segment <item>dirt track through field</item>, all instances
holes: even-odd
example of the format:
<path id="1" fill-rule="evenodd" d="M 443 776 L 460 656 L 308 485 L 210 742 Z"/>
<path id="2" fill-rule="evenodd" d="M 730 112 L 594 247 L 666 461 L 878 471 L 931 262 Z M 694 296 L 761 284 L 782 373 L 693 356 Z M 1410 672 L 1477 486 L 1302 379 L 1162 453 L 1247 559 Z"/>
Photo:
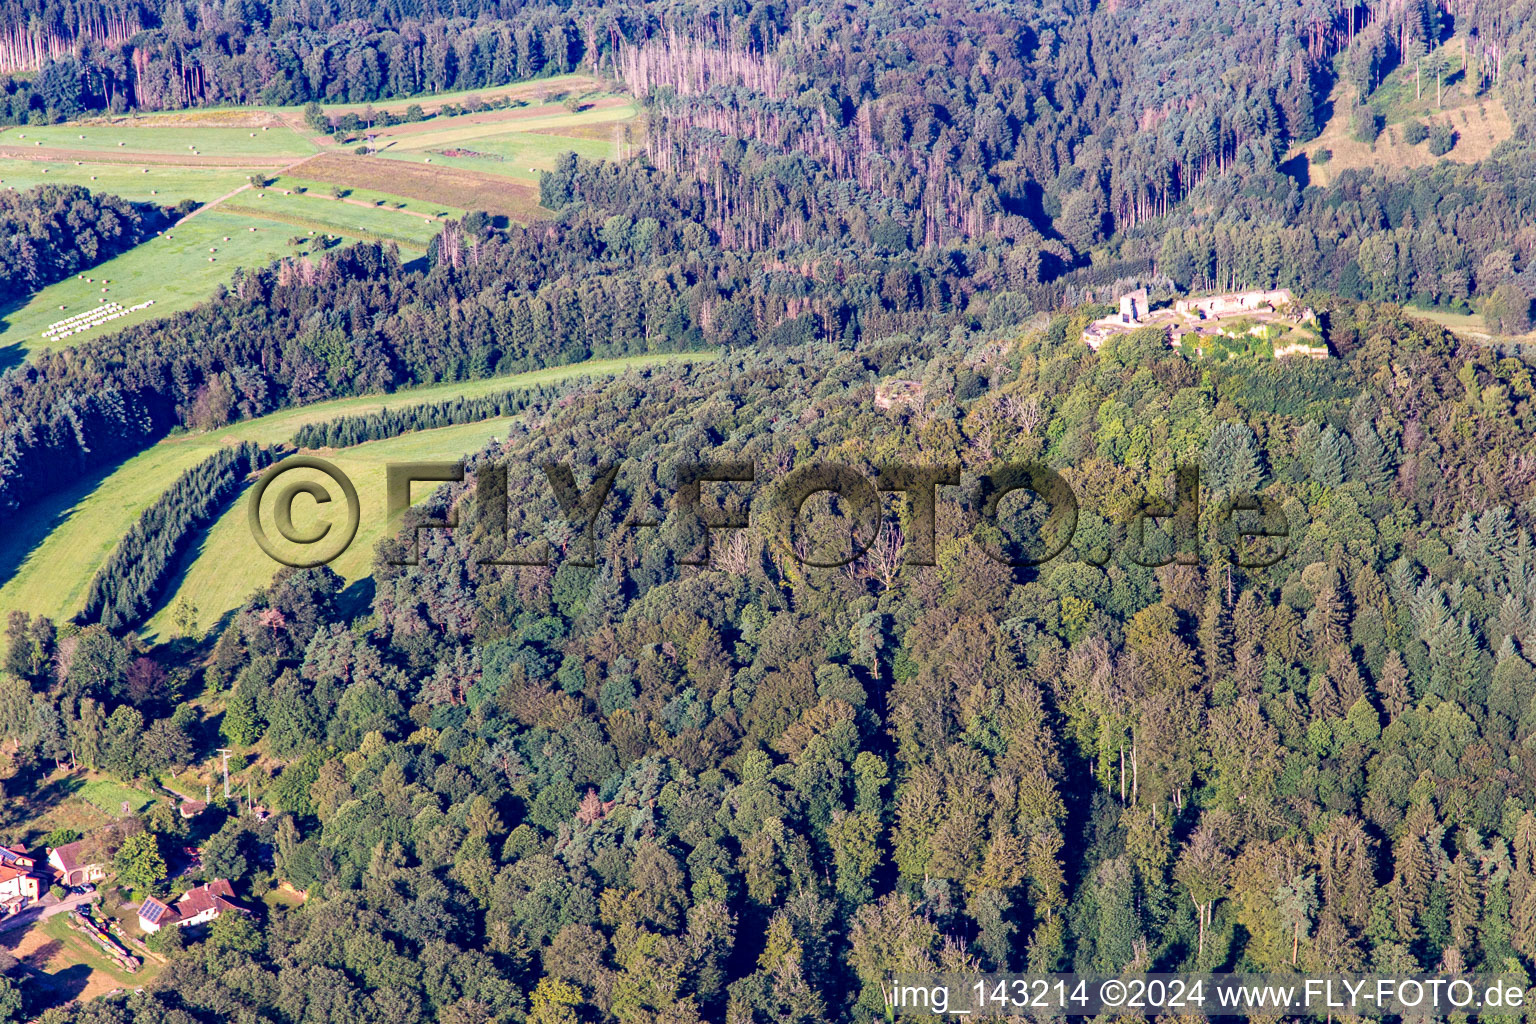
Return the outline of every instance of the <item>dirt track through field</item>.
<path id="1" fill-rule="evenodd" d="M 536 107 L 486 112 L 452 118 L 452 128 L 506 123 L 557 116 L 560 112 Z M 374 133 L 378 140 L 387 140 L 419 134 L 425 134 L 444 130 L 443 123 L 427 121 L 377 128 Z M 625 106 L 632 102 L 627 96 L 613 96 L 594 101 L 583 106 L 583 112 Z"/>
<path id="2" fill-rule="evenodd" d="M 242 192 L 253 188 L 252 184 L 248 183 L 236 188 L 200 206 L 176 222 L 175 226 L 179 226 L 194 217 L 211 209 L 215 208 Z M 291 160 L 280 169 L 285 173 L 294 166 L 303 162 L 308 157 Z"/>

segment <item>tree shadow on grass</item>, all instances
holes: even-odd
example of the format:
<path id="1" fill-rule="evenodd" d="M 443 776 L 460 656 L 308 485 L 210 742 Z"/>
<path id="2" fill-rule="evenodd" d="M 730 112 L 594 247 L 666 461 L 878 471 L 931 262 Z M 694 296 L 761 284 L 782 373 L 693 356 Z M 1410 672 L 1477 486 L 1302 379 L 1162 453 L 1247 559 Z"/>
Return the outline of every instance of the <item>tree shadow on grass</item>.
<path id="1" fill-rule="evenodd" d="M 37 970 L 45 970 L 48 963 L 64 948 L 64 944 L 56 939 L 52 939 L 39 945 L 20 959 Z"/>
<path id="2" fill-rule="evenodd" d="M 54 973 L 33 970 L 30 974 L 30 983 L 22 987 L 24 994 L 24 1009 L 29 1018 L 40 1014 L 48 1009 L 64 1005 L 80 997 L 90 983 L 92 969 L 84 964 L 75 964 Z"/>
<path id="3" fill-rule="evenodd" d="M 68 519 L 77 506 L 120 467 L 122 459 L 90 472 L 72 485 L 27 501 L 24 514 L 12 518 L 0 534 L 0 585 L 8 582 L 27 559 L 55 529 Z M 6 350 L 0 350 L 1 359 Z"/>

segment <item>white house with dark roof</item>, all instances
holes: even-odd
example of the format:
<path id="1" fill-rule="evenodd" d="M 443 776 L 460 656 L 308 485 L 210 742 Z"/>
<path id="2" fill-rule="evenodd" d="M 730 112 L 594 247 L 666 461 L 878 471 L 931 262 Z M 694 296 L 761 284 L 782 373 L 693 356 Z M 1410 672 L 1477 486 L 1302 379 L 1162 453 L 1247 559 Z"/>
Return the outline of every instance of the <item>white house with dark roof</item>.
<path id="1" fill-rule="evenodd" d="M 234 902 L 232 884 L 226 879 L 219 879 L 188 891 L 172 905 L 152 897 L 145 900 L 139 911 L 139 924 L 145 932 L 155 932 L 168 925 L 185 927 L 213 920 L 226 911 L 249 913 L 247 909 Z"/>

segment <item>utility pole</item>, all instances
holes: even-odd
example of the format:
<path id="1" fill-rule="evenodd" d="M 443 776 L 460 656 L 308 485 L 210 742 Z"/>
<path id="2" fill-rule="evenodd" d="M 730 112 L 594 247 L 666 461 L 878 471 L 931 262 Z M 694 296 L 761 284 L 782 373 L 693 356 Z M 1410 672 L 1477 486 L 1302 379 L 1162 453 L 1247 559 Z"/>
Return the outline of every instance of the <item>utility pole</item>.
<path id="1" fill-rule="evenodd" d="M 224 796 L 226 800 L 231 796 L 230 790 L 228 770 L 228 758 L 231 751 L 227 748 L 218 748 L 218 753 L 222 756 L 223 770 Z"/>

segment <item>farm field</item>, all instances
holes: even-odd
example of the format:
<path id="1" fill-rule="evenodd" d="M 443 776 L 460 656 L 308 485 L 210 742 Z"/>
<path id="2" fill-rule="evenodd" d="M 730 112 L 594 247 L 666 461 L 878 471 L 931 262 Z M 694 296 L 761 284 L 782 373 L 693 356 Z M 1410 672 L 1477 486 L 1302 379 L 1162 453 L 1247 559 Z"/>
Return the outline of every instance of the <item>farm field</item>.
<path id="1" fill-rule="evenodd" d="M 440 202 L 406 198 L 375 190 L 353 187 L 344 189 L 343 201 L 368 206 L 385 206 L 391 209 L 422 217 L 457 217 L 468 211 L 463 208 Z M 284 175 L 273 180 L 269 191 L 297 191 L 301 189 L 325 199 L 332 200 L 331 191 L 332 186 L 326 183 L 290 175 Z"/>
<path id="2" fill-rule="evenodd" d="M 471 115 L 386 129 L 374 141 L 384 147 L 378 155 L 391 159 L 434 164 L 537 183 L 540 172 L 553 169 L 557 156 L 569 150 L 589 159 L 614 158 L 615 146 L 611 133 L 638 114 L 635 104 L 624 97 L 606 97 L 575 114 L 553 104 L 514 113 L 522 116 Z M 565 131 L 583 131 L 583 136 L 564 135 Z"/>
<path id="3" fill-rule="evenodd" d="M 204 123 L 178 123 L 163 114 L 148 118 L 123 117 L 102 121 L 44 126 L 21 126 L 0 130 L 0 146 L 11 148 L 29 147 L 84 152 L 99 152 L 117 155 L 148 154 L 177 157 L 202 156 L 242 159 L 253 158 L 298 157 L 317 151 L 316 143 L 276 118 L 267 118 L 268 124 L 229 127 Z"/>
<path id="4" fill-rule="evenodd" d="M 436 201 L 451 202 L 460 208 L 484 210 L 526 223 L 540 216 L 537 189 L 529 182 L 440 163 L 429 164 L 339 153 L 327 153 L 312 158 L 292 168 L 291 173 L 305 179 L 331 185 L 380 192 L 428 203 Z"/>
<path id="5" fill-rule="evenodd" d="M 613 158 L 615 148 L 614 141 L 588 138 L 575 138 L 531 132 L 523 132 L 490 139 L 447 145 L 429 152 L 432 164 L 521 180 L 536 186 L 541 172 L 552 170 L 559 155 L 570 150 L 587 159 Z M 421 152 L 396 148 L 379 155 L 394 160 L 425 161 Z"/>
<path id="6" fill-rule="evenodd" d="M 226 214 L 277 221 L 298 228 L 329 231 L 361 239 L 396 242 L 419 253 L 424 253 L 446 216 L 464 212 L 451 207 L 440 207 L 426 214 L 335 198 L 325 191 L 291 192 L 285 196 L 281 189 L 268 188 L 261 191 L 246 190 L 221 205 L 217 210 Z"/>
<path id="7" fill-rule="evenodd" d="M 590 158 L 614 156 L 614 134 L 637 110 L 628 97 L 590 94 L 598 83 L 585 75 L 569 75 L 467 93 L 375 104 L 375 109 L 403 110 L 413 102 L 429 111 L 476 95 L 487 101 L 510 95 L 528 104 L 507 110 L 479 111 L 379 129 L 376 141 L 386 152 L 361 157 L 328 136 L 312 136 L 299 108 L 201 110 L 0 129 L 0 187 L 23 190 L 45 183 L 66 183 L 167 207 L 189 199 L 205 205 L 195 216 L 81 277 L 54 283 L 18 306 L 0 310 L 0 370 L 38 350 L 65 347 L 191 307 L 204 300 L 239 267 L 258 266 L 303 250 L 287 240 L 312 234 L 397 243 L 409 258 L 424 253 L 443 222 L 477 209 L 525 223 L 545 214 L 538 205 L 537 177 L 568 149 Z M 115 302 L 126 309 L 152 299 L 154 303 L 82 332 L 42 337 L 50 326 L 89 309 Z M 553 97 L 582 96 L 587 107 L 573 113 Z M 328 114 L 364 109 L 365 105 L 327 107 Z M 269 182 L 252 186 L 253 174 Z"/>
<path id="8" fill-rule="evenodd" d="M 459 396 L 473 397 L 590 374 L 614 374 L 632 367 L 711 358 L 704 354 L 679 354 L 592 361 L 503 377 L 429 385 L 388 394 L 346 398 L 291 409 L 210 432 L 174 436 L 74 488 L 35 503 L 26 516 L 18 517 L 0 543 L 0 614 L 19 607 L 61 621 L 79 612 L 92 576 L 142 511 L 180 474 L 222 446 L 246 440 L 268 443 L 288 441 L 300 426 L 346 415 L 414 405 Z M 269 579 L 275 565 L 255 551 L 262 564 L 259 583 Z M 213 606 L 198 604 L 203 624 L 212 622 Z M 239 592 L 236 603 L 252 589 Z"/>
<path id="9" fill-rule="evenodd" d="M 16 362 L 19 356 L 38 350 L 63 347 L 105 336 L 110 332 L 194 306 L 210 297 L 216 285 L 227 282 L 236 268 L 264 265 L 283 255 L 298 251 L 287 242 L 296 232 L 291 224 L 217 208 L 196 216 L 85 273 L 47 286 L 18 307 L 0 311 L 0 367 Z M 155 304 L 80 334 L 53 338 L 41 337 L 51 324 L 111 301 L 130 308 L 148 300 Z M 331 225 L 337 233 L 348 233 L 342 225 Z"/>
<path id="10" fill-rule="evenodd" d="M 76 184 L 96 192 L 113 194 L 132 201 L 172 207 L 185 198 L 205 202 L 247 184 L 249 175 L 242 170 L 163 164 L 50 161 L 0 158 L 0 186 L 23 191 L 40 184 Z"/>

